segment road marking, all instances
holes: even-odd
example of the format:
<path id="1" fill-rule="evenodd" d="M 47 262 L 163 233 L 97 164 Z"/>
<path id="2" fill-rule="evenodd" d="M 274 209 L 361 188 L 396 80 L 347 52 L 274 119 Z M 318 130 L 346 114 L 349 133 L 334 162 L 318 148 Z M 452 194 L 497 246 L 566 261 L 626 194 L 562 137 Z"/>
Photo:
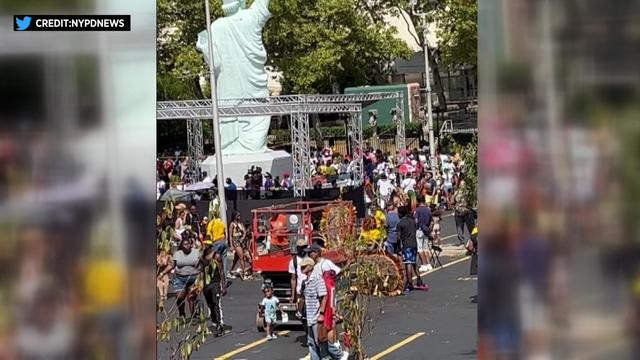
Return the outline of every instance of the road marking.
<path id="1" fill-rule="evenodd" d="M 429 271 L 424 272 L 420 272 L 420 275 L 427 275 L 435 272 L 440 270 L 454 265 L 467 260 L 471 258 L 471 256 L 466 256 L 462 258 L 448 263 L 443 265 L 442 267 L 438 267 Z M 417 279 L 417 276 L 413 276 L 413 280 Z"/>
<path id="2" fill-rule="evenodd" d="M 457 234 L 454 234 L 447 236 L 443 238 L 440 239 L 443 240 L 444 240 L 457 236 Z"/>
<path id="3" fill-rule="evenodd" d="M 370 360 L 377 360 L 389 354 L 403 346 L 411 342 L 424 335 L 425 335 L 425 332 L 419 332 L 415 334 L 394 345 L 379 353 L 370 358 Z"/>
<path id="4" fill-rule="evenodd" d="M 479 279 L 476 277 L 458 277 L 457 281 L 476 281 Z"/>
<path id="5" fill-rule="evenodd" d="M 214 358 L 214 360 L 224 360 L 229 359 L 235 355 L 253 348 L 262 344 L 266 343 L 267 340 L 264 338 L 262 339 L 254 342 L 232 351 L 220 356 Z M 288 331 L 282 331 L 277 333 L 277 335 L 282 336 L 288 335 L 291 332 L 287 330 Z"/>

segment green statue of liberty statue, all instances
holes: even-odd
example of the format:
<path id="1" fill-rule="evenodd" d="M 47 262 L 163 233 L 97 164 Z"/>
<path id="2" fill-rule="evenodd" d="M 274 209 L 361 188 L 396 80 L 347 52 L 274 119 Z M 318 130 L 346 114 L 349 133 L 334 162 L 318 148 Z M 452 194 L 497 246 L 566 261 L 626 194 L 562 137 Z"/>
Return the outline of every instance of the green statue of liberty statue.
<path id="1" fill-rule="evenodd" d="M 267 74 L 264 67 L 267 59 L 267 55 L 262 39 L 262 30 L 271 15 L 268 9 L 269 0 L 255 0 L 250 7 L 246 8 L 245 0 L 223 0 L 223 7 L 224 16 L 211 23 L 211 30 L 213 39 L 213 65 L 211 55 L 208 50 L 208 35 L 206 30 L 198 34 L 197 47 L 203 54 L 207 64 L 214 67 L 217 84 L 217 94 L 219 99 L 225 99 L 265 97 L 269 95 L 267 84 Z M 270 122 L 270 116 L 221 118 L 220 126 L 221 140 L 222 155 L 261 153 L 267 151 L 266 143 Z"/>

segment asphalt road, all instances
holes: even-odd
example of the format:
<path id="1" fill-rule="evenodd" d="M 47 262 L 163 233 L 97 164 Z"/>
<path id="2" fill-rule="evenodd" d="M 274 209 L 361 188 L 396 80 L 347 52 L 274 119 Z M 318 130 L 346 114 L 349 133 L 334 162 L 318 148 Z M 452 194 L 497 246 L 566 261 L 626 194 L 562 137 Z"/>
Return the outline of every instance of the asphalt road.
<path id="1" fill-rule="evenodd" d="M 447 360 L 476 358 L 477 327 L 476 322 L 477 305 L 471 301 L 477 293 L 477 278 L 469 276 L 470 261 L 466 258 L 451 261 L 454 257 L 446 257 L 445 267 L 423 275 L 423 280 L 431 287 L 428 292 L 418 291 L 402 296 L 373 300 L 370 307 L 373 326 L 370 333 L 365 334 L 364 345 L 371 359 L 432 359 Z M 307 349 L 301 344 L 304 334 L 299 327 L 280 327 L 275 330 L 283 334 L 277 340 L 266 342 L 263 333 L 258 332 L 255 325 L 256 304 L 261 300 L 260 280 L 248 281 L 235 280 L 222 302 L 224 323 L 232 327 L 230 332 L 219 338 L 209 337 L 206 344 L 192 355 L 192 359 L 277 360 L 293 360 L 303 358 L 308 354 Z M 443 219 L 442 232 L 445 246 L 451 246 L 458 243 L 455 233 L 454 217 L 450 216 Z M 162 356 L 162 344 L 158 346 L 158 358 L 167 358 Z"/>

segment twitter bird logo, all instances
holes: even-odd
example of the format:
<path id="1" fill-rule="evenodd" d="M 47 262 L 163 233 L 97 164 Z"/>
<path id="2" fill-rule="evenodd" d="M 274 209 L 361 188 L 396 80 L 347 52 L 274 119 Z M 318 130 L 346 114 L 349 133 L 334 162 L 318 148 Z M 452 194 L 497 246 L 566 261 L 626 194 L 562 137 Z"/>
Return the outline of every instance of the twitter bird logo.
<path id="1" fill-rule="evenodd" d="M 31 19 L 32 18 L 28 16 L 24 16 L 22 20 L 16 17 L 15 19 L 17 28 L 18 31 L 22 31 L 27 29 L 30 25 Z"/>

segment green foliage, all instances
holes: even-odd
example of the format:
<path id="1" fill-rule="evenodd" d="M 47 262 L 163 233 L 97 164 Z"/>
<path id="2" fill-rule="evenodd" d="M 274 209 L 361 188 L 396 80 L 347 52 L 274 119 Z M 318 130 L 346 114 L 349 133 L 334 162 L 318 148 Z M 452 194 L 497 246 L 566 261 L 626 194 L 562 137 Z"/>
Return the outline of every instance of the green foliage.
<path id="1" fill-rule="evenodd" d="M 474 137 L 474 140 L 466 145 L 462 153 L 462 158 L 464 162 L 464 176 L 466 187 L 466 191 L 467 203 L 473 208 L 477 208 L 478 175 L 477 164 L 478 160 L 477 151 L 477 137 Z"/>
<path id="2" fill-rule="evenodd" d="M 203 97 L 199 82 L 200 75 L 208 78 L 208 70 L 202 56 L 196 49 L 197 34 L 206 28 L 204 3 L 199 0 L 187 0 L 181 1 L 157 0 L 157 100 L 183 100 Z M 222 15 L 221 0 L 210 0 L 212 20 Z"/>
<path id="3" fill-rule="evenodd" d="M 477 65 L 477 0 L 440 0 L 434 14 L 434 19 L 438 25 L 439 48 L 441 55 L 442 62 L 446 65 L 454 66 L 457 65 Z"/>
<path id="4" fill-rule="evenodd" d="M 477 66 L 477 0 L 420 0 L 415 9 L 417 13 L 427 13 L 427 23 L 437 23 L 437 35 L 439 39 L 437 52 L 431 54 L 439 58 L 437 62 L 447 66 L 468 65 Z M 425 24 L 420 17 L 413 14 L 407 1 L 397 0 L 395 2 L 410 15 L 411 20 L 415 27 L 421 44 L 424 44 L 423 31 Z"/>
<path id="5" fill-rule="evenodd" d="M 194 351 L 199 350 L 202 345 L 206 343 L 207 339 L 212 333 L 208 328 L 205 314 L 206 310 L 202 301 L 198 301 L 195 307 L 196 315 L 185 319 L 175 317 L 176 305 L 170 311 L 166 311 L 163 307 L 159 314 L 161 319 L 158 327 L 157 336 L 157 341 L 167 343 L 167 347 L 168 358 L 174 360 L 180 359 L 185 360 L 190 358 Z"/>
<path id="6" fill-rule="evenodd" d="M 455 139 L 453 138 L 452 134 L 446 133 L 439 137 L 438 148 L 438 149 L 441 154 L 453 154 L 455 151 L 454 147 L 455 143 Z"/>
<path id="7" fill-rule="evenodd" d="M 390 69 L 389 64 L 398 57 L 406 58 L 411 55 L 406 45 L 394 37 L 395 29 L 387 29 L 381 20 L 371 18 L 364 9 L 361 2 L 356 4 L 351 0 L 285 0 L 272 2 L 270 8 L 274 18 L 267 24 L 264 34 L 265 46 L 270 57 L 269 62 L 285 73 L 283 88 L 284 93 L 330 93 L 336 90 L 341 91 L 344 87 L 381 83 Z"/>

